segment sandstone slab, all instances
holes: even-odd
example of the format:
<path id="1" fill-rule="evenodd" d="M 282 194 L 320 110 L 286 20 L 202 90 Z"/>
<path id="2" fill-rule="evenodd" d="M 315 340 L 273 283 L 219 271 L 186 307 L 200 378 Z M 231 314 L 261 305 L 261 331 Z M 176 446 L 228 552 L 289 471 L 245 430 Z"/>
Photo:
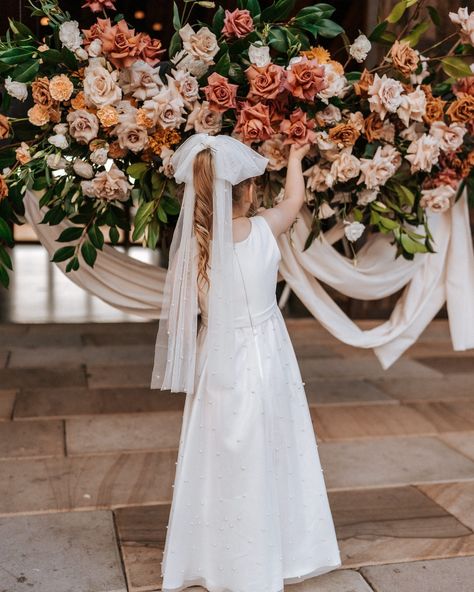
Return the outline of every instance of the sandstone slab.
<path id="1" fill-rule="evenodd" d="M 84 369 L 80 366 L 67 366 L 69 367 L 37 368 L 6 368 L 0 369 L 0 384 L 3 389 L 44 388 L 56 388 L 74 386 L 86 386 L 86 379 Z"/>
<path id="2" fill-rule="evenodd" d="M 12 389 L 0 389 L 0 421 L 6 420 L 10 420 L 12 416 L 17 391 Z"/>
<path id="3" fill-rule="evenodd" d="M 62 421 L 38 421 L 26 423 L 20 422 L 9 421 L 0 423 L 0 459 L 17 458 L 36 458 L 60 456 L 64 456 L 64 430 Z"/>
<path id="4" fill-rule="evenodd" d="M 152 370 L 152 360 L 150 357 L 150 362 L 145 364 L 125 365 L 118 366 L 102 365 L 87 365 L 87 374 L 88 386 L 91 388 L 109 388 L 132 387 L 140 387 L 145 388 L 150 386 Z"/>
<path id="5" fill-rule="evenodd" d="M 312 379 L 305 382 L 305 390 L 309 405 L 351 405 L 356 403 L 360 405 L 379 403 L 396 403 L 396 401 L 386 393 L 372 384 L 364 380 L 340 380 Z"/>

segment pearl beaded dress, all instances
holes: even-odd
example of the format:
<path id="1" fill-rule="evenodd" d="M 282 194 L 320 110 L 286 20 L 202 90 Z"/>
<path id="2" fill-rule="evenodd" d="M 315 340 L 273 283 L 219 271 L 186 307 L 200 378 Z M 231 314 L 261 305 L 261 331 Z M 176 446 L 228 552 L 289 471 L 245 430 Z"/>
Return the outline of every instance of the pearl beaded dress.
<path id="1" fill-rule="evenodd" d="M 199 327 L 195 394 L 186 395 L 171 509 L 162 564 L 163 592 L 177 592 L 189 586 L 200 585 L 212 592 L 282 592 L 285 584 L 291 584 L 332 570 L 340 566 L 340 557 L 313 428 L 298 364 L 275 294 L 280 252 L 276 241 L 264 217 L 251 217 L 251 231 L 246 239 L 234 244 L 234 301 L 236 382 L 232 396 L 217 397 L 206 392 L 203 378 L 206 372 L 206 359 L 198 354 L 206 338 L 206 298 L 199 296 L 203 322 Z"/>

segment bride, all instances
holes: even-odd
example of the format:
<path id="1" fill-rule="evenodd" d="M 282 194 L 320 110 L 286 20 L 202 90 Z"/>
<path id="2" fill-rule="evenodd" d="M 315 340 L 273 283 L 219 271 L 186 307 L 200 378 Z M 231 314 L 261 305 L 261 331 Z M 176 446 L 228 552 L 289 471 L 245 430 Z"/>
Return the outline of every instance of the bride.
<path id="1" fill-rule="evenodd" d="M 254 178 L 264 172 L 268 160 L 232 137 L 197 134 L 188 139 L 172 157 L 176 181 L 186 183 L 182 207 L 171 248 L 162 315 L 157 338 L 152 387 L 186 393 L 172 503 L 162 564 L 163 592 L 176 592 L 192 585 L 200 585 L 212 592 L 281 592 L 283 587 L 340 567 L 340 557 L 312 424 L 298 365 L 275 294 L 280 254 L 276 238 L 293 224 L 305 198 L 301 163 L 309 146 L 291 146 L 284 198 L 276 207 L 255 214 Z"/>

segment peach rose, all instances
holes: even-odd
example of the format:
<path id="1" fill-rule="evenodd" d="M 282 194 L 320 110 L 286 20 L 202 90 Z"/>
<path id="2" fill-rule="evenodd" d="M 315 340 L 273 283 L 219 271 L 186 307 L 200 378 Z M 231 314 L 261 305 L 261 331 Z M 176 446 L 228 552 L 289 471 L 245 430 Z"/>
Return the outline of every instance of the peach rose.
<path id="1" fill-rule="evenodd" d="M 95 38 L 99 38 L 102 42 L 102 50 L 112 64 L 119 69 L 130 67 L 139 57 L 140 51 L 139 40 L 140 42 L 140 36 L 136 34 L 134 29 L 130 29 L 124 19 L 120 20 L 117 24 L 112 26 L 109 19 L 103 19 L 101 22 L 102 32 Z"/>
<path id="2" fill-rule="evenodd" d="M 227 78 L 215 72 L 208 78 L 208 85 L 203 88 L 206 98 L 209 103 L 211 109 L 215 110 L 222 113 L 232 108 L 236 108 L 236 96 L 238 85 L 231 84 Z"/>
<path id="3" fill-rule="evenodd" d="M 258 100 L 262 98 L 269 99 L 275 99 L 283 91 L 285 83 L 285 70 L 280 66 L 271 63 L 264 67 L 258 67 L 252 64 L 246 71 L 246 75 L 250 85 L 248 96 L 250 98 Z"/>
<path id="4" fill-rule="evenodd" d="M 435 138 L 427 134 L 423 134 L 416 140 L 412 141 L 408 148 L 407 153 L 405 158 L 411 163 L 411 172 L 424 171 L 428 172 L 431 171 L 432 167 L 438 160 L 440 152 L 440 148 L 439 141 Z"/>
<path id="5" fill-rule="evenodd" d="M 311 167 L 305 170 L 303 174 L 307 179 L 307 188 L 312 191 L 319 193 L 327 191 L 331 187 L 332 187 L 335 181 L 334 177 L 330 173 L 330 169 L 326 167 L 322 167 L 318 164 L 316 164 Z"/>
<path id="6" fill-rule="evenodd" d="M 163 128 L 178 128 L 185 120 L 183 116 L 184 112 L 184 103 L 182 97 L 174 90 L 168 88 L 164 88 L 152 99 L 145 101 L 142 108 L 145 113 L 154 123 L 159 125 Z"/>
<path id="7" fill-rule="evenodd" d="M 243 136 L 245 142 L 251 142 L 269 139 L 273 134 L 273 130 L 271 126 L 270 115 L 268 106 L 261 103 L 254 105 L 245 101 L 239 113 L 235 131 Z"/>
<path id="8" fill-rule="evenodd" d="M 395 149 L 392 151 L 384 151 L 380 146 L 375 153 L 372 159 L 360 158 L 360 167 L 361 175 L 357 184 L 365 183 L 367 190 L 375 190 L 382 186 L 393 176 L 397 169 L 397 165 L 400 159 L 398 153 Z"/>
<path id="9" fill-rule="evenodd" d="M 199 99 L 199 84 L 197 79 L 187 71 L 183 70 L 172 70 L 172 76 L 167 75 L 168 85 L 174 85 L 184 101 L 186 108 L 192 109 L 193 104 Z"/>
<path id="10" fill-rule="evenodd" d="M 159 56 L 165 51 L 162 47 L 160 39 L 153 38 L 149 35 L 145 33 L 140 33 L 138 42 L 139 48 L 139 58 L 149 65 L 154 66 L 160 61 Z"/>
<path id="11" fill-rule="evenodd" d="M 122 89 L 125 95 L 131 95 L 135 98 L 142 101 L 153 97 L 163 85 L 159 72 L 159 68 L 153 68 L 142 60 L 133 63 L 131 67 L 123 70 L 120 74 L 118 82 Z"/>
<path id="12" fill-rule="evenodd" d="M 24 142 L 22 142 L 20 146 L 16 149 L 15 153 L 16 159 L 19 163 L 23 165 L 26 164 L 31 161 L 31 157 L 28 144 Z"/>
<path id="13" fill-rule="evenodd" d="M 420 59 L 419 54 L 416 50 L 412 48 L 408 42 L 399 42 L 397 39 L 391 47 L 390 54 L 394 67 L 402 73 L 406 78 L 417 69 Z"/>
<path id="14" fill-rule="evenodd" d="M 69 134 L 79 143 L 87 144 L 97 136 L 99 129 L 99 119 L 93 114 L 84 110 L 76 110 L 69 113 L 67 117 L 67 121 L 69 125 Z"/>
<path id="15" fill-rule="evenodd" d="M 290 113 L 290 118 L 281 122 L 280 126 L 280 130 L 286 137 L 284 141 L 285 144 L 292 144 L 294 143 L 302 145 L 309 143 L 313 143 L 316 139 L 316 135 L 313 129 L 315 126 L 315 120 L 308 120 L 307 115 L 299 108 Z"/>
<path id="16" fill-rule="evenodd" d="M 360 162 L 358 158 L 351 154 L 351 150 L 349 148 L 345 148 L 340 153 L 337 159 L 332 162 L 330 172 L 333 178 L 339 182 L 344 183 L 358 176 L 360 171 Z"/>
<path id="17" fill-rule="evenodd" d="M 453 91 L 458 98 L 465 94 L 469 95 L 474 96 L 474 76 L 469 76 L 460 79 L 456 81 L 456 82 L 453 86 Z M 471 68 L 472 71 L 472 65 Z"/>
<path id="18" fill-rule="evenodd" d="M 0 140 L 4 140 L 10 136 L 11 130 L 10 124 L 8 119 L 5 115 L 1 114 L 0 115 Z"/>
<path id="19" fill-rule="evenodd" d="M 441 185 L 440 186 L 432 189 L 422 189 L 421 195 L 420 206 L 424 208 L 428 208 L 432 211 L 438 213 L 442 213 L 450 208 L 452 199 L 455 197 L 456 191 L 451 185 Z"/>
<path id="20" fill-rule="evenodd" d="M 101 19 L 102 18 L 97 18 L 96 22 L 92 25 L 90 29 L 82 29 L 83 37 L 83 46 L 87 50 L 92 42 L 98 40 L 102 46 L 102 41 L 101 41 L 103 34 L 111 28 L 112 28 L 112 24 L 109 18 Z"/>
<path id="21" fill-rule="evenodd" d="M 440 149 L 446 152 L 455 152 L 463 143 L 463 139 L 466 133 L 466 127 L 462 124 L 456 123 L 452 123 L 448 125 L 441 121 L 437 121 L 432 124 L 429 131 L 429 134 L 438 140 Z"/>
<path id="22" fill-rule="evenodd" d="M 94 197 L 110 201 L 116 200 L 121 201 L 125 201 L 128 199 L 132 186 L 128 181 L 126 176 L 114 163 L 109 171 L 103 171 L 97 174 L 95 178 L 90 181 L 82 181 L 81 186 L 84 194 L 89 197 Z"/>
<path id="23" fill-rule="evenodd" d="M 456 100 L 451 103 L 447 109 L 446 113 L 452 122 L 463 123 L 468 123 L 474 119 L 474 96 L 468 95 L 463 95 Z"/>
<path id="24" fill-rule="evenodd" d="M 410 120 L 413 121 L 422 122 L 426 111 L 426 96 L 423 90 L 419 86 L 415 90 L 406 94 L 402 95 L 400 104 L 397 110 L 397 114 L 406 127 L 408 127 Z"/>
<path id="25" fill-rule="evenodd" d="M 309 60 L 305 57 L 300 57 L 297 62 L 292 63 L 287 72 L 285 86 L 293 96 L 308 101 L 314 100 L 316 94 L 323 90 L 326 86 L 324 75 L 324 67 L 319 65 L 316 60 Z"/>
<path id="26" fill-rule="evenodd" d="M 220 112 L 210 109 L 209 103 L 206 100 L 201 103 L 195 101 L 192 112 L 188 116 L 185 131 L 193 129 L 198 133 L 206 133 L 213 135 L 217 134 L 220 132 L 222 125 L 222 115 Z"/>
<path id="27" fill-rule="evenodd" d="M 237 8 L 233 11 L 226 10 L 225 13 L 224 25 L 221 32 L 226 37 L 235 37 L 240 38 L 245 36 L 254 30 L 254 26 L 252 17 L 249 11 L 245 9 L 242 10 Z"/>
<path id="28" fill-rule="evenodd" d="M 214 63 L 213 60 L 214 56 L 218 53 L 219 49 L 216 36 L 206 27 L 202 27 L 195 33 L 189 23 L 179 30 L 179 34 L 183 42 L 183 47 L 185 51 L 199 61 L 209 65 Z"/>
<path id="29" fill-rule="evenodd" d="M 53 77 L 49 84 L 49 89 L 52 99 L 59 101 L 65 101 L 69 100 L 73 92 L 74 88 L 73 84 L 67 75 L 62 74 Z"/>
<path id="30" fill-rule="evenodd" d="M 387 113 L 392 113 L 396 112 L 401 103 L 404 89 L 401 83 L 395 79 L 389 78 L 384 74 L 381 79 L 376 73 L 373 83 L 368 88 L 370 110 L 377 113 L 382 120 L 384 119 Z"/>
<path id="31" fill-rule="evenodd" d="M 40 127 L 46 124 L 50 121 L 50 111 L 48 107 L 40 104 L 36 104 L 31 108 L 29 109 L 27 113 L 29 121 L 34 125 Z"/>
<path id="32" fill-rule="evenodd" d="M 32 97 L 35 103 L 47 107 L 51 107 L 53 103 L 53 99 L 50 93 L 49 84 L 49 79 L 46 77 L 40 77 L 33 81 L 31 85 L 32 93 Z"/>

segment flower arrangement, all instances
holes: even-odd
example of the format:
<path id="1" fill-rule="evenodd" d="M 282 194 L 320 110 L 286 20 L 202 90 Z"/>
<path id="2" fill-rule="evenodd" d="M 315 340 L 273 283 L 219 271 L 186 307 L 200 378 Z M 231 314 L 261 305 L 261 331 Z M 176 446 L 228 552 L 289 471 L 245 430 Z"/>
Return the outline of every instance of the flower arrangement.
<path id="1" fill-rule="evenodd" d="M 335 9 L 326 3 L 295 10 L 295 0 L 278 0 L 263 10 L 257 0 L 239 0 L 237 9 L 229 12 L 207 0 L 188 0 L 182 14 L 174 3 L 173 22 L 175 32 L 166 54 L 159 41 L 130 27 L 122 15 L 115 15 L 114 0 L 86 0 L 84 7 L 99 15 L 92 27 L 83 30 L 54 0 L 31 0 L 34 15 L 48 17 L 51 33 L 41 41 L 24 25 L 11 20 L 9 31 L 0 43 L 0 72 L 4 85 L 0 124 L 0 171 L 0 281 L 7 286 L 11 262 L 5 247 L 13 243 L 9 222 L 21 222 L 25 189 L 42 190 L 41 205 L 47 207 L 43 222 L 54 226 L 66 218 L 74 224 L 56 238 L 65 245 L 55 252 L 53 261 L 67 261 L 67 271 L 77 270 L 83 260 L 92 267 L 105 239 L 104 227 L 112 244 L 118 241 L 120 229 L 129 230 L 127 206 L 134 206 L 133 238 L 154 249 L 164 228 L 174 226 L 179 209 L 178 189 L 174 183 L 171 158 L 175 150 L 189 135 L 198 132 L 233 134 L 269 158 L 268 170 L 261 184 L 263 204 L 270 205 L 281 197 L 290 143 L 310 143 L 312 147 L 305 163 L 308 203 L 314 215 L 307 246 L 330 224 L 344 224 L 346 241 L 355 249 L 362 234 L 377 232 L 390 234 L 405 258 L 433 250 L 427 212 L 443 212 L 451 206 L 465 188 L 474 195 L 474 74 L 470 67 L 474 42 L 474 15 L 466 7 L 448 15 L 458 31 L 428 48 L 416 49 L 428 28 L 440 25 L 440 15 L 423 0 L 401 0 L 368 36 L 361 34 L 351 42 L 332 17 Z M 323 39 L 342 35 L 345 56 L 336 60 L 324 46 Z M 213 10 L 208 26 L 191 24 L 192 9 L 197 5 Z M 30 102 L 24 118 L 9 117 L 11 101 Z M 363 67 L 375 43 L 383 48 L 383 57 L 376 66 Z"/>

